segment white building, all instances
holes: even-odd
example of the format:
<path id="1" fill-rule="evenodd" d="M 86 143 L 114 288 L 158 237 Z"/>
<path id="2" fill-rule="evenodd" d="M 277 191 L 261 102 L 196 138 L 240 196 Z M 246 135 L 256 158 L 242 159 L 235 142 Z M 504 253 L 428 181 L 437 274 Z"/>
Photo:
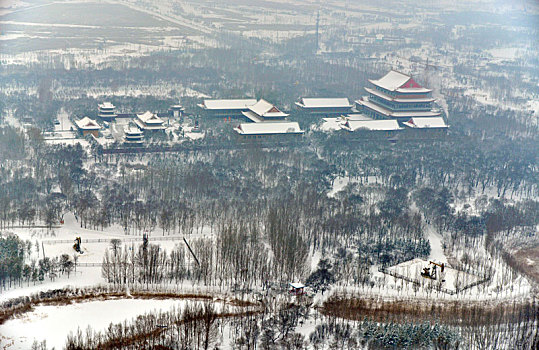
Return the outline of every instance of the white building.
<path id="1" fill-rule="evenodd" d="M 104 102 L 104 103 L 98 105 L 98 117 L 105 121 L 109 122 L 113 120 L 117 117 L 117 115 L 115 111 L 115 107 L 112 103 L 108 102 Z"/>
<path id="2" fill-rule="evenodd" d="M 137 114 L 135 121 L 134 119 L 135 124 L 139 127 L 139 129 L 145 132 L 161 131 L 166 129 L 164 124 L 164 120 L 160 118 L 155 114 L 148 111 L 142 114 Z"/>
<path id="3" fill-rule="evenodd" d="M 248 110 L 248 106 L 254 105 L 258 101 L 255 99 L 220 99 L 212 100 L 208 99 L 203 101 L 203 103 L 197 105 L 205 115 L 209 116 L 222 117 L 241 117 L 243 112 Z"/>
<path id="4" fill-rule="evenodd" d="M 302 98 L 294 104 L 302 111 L 312 114 L 333 115 L 338 115 L 345 114 L 351 112 L 353 105 L 349 102 L 348 98 Z"/>
<path id="5" fill-rule="evenodd" d="M 91 134 L 95 137 L 98 137 L 101 127 L 97 122 L 93 120 L 88 117 L 85 117 L 77 121 L 75 121 L 75 123 L 80 133 L 84 136 Z"/>
<path id="6" fill-rule="evenodd" d="M 241 123 L 234 129 L 241 139 L 247 139 L 278 138 L 284 135 L 289 136 L 291 135 L 300 136 L 304 133 L 297 122 L 289 122 L 285 121 L 283 122 L 271 122 L 249 123 Z"/>

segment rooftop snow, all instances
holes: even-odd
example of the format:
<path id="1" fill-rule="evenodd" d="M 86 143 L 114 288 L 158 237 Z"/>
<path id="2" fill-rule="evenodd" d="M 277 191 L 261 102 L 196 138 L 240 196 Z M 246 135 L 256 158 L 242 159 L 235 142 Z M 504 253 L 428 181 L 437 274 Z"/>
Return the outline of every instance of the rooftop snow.
<path id="1" fill-rule="evenodd" d="M 442 113 L 438 111 L 410 111 L 394 112 L 376 104 L 367 100 L 359 100 L 355 103 L 361 104 L 379 113 L 392 117 L 436 117 Z"/>
<path id="2" fill-rule="evenodd" d="M 97 105 L 100 107 L 98 108 L 105 109 L 114 109 L 115 107 L 112 103 L 108 102 L 104 102 L 104 103 Z"/>
<path id="3" fill-rule="evenodd" d="M 256 123 L 261 122 L 264 120 L 255 113 L 251 111 L 243 111 L 242 114 L 246 117 L 252 121 Z"/>
<path id="4" fill-rule="evenodd" d="M 405 84 L 411 77 L 405 74 L 392 70 L 383 77 L 377 80 L 368 80 L 374 84 L 390 91 L 394 91 L 398 88 Z"/>
<path id="5" fill-rule="evenodd" d="M 125 134 L 132 135 L 141 135 L 143 134 L 141 130 L 139 128 L 132 126 L 127 126 L 129 127 L 125 127 L 124 130 Z"/>
<path id="6" fill-rule="evenodd" d="M 300 127 L 297 122 L 262 122 L 260 123 L 241 123 L 237 128 L 233 129 L 240 134 L 245 135 L 268 134 L 300 134 L 304 132 Z"/>
<path id="7" fill-rule="evenodd" d="M 351 108 L 352 106 L 347 98 L 302 98 L 296 105 L 307 108 L 325 108 L 329 107 L 340 108 Z"/>
<path id="8" fill-rule="evenodd" d="M 432 102 L 436 99 L 430 97 L 416 98 L 395 98 L 384 93 L 380 91 L 379 91 L 369 88 L 366 87 L 365 89 L 367 92 L 384 99 L 388 101 L 402 102 L 415 103 L 427 102 Z M 410 89 L 406 89 L 406 91 L 410 92 Z M 401 89 L 397 89 L 398 92 Z"/>
<path id="9" fill-rule="evenodd" d="M 257 103 L 253 105 L 248 107 L 250 111 L 251 111 L 258 115 L 258 116 L 267 117 L 275 117 L 279 118 L 280 117 L 285 117 L 289 115 L 285 113 L 284 113 L 272 104 L 268 102 L 263 99 L 262 99 L 257 102 Z"/>
<path id="10" fill-rule="evenodd" d="M 358 120 L 365 121 L 370 121 L 375 120 L 371 118 L 362 114 L 357 113 L 355 114 L 348 114 L 346 115 L 346 119 L 351 120 L 360 121 Z"/>
<path id="11" fill-rule="evenodd" d="M 82 119 L 75 122 L 78 128 L 85 130 L 98 130 L 102 128 L 93 120 L 87 117 L 82 118 Z"/>
<path id="12" fill-rule="evenodd" d="M 421 86 L 410 76 L 403 73 L 392 70 L 380 79 L 376 80 L 368 79 L 371 83 L 384 89 L 391 91 L 395 91 L 403 93 L 427 93 L 433 91 L 430 89 L 428 89 Z"/>
<path id="13" fill-rule="evenodd" d="M 384 131 L 401 130 L 404 128 L 401 128 L 396 120 L 348 120 L 342 127 L 350 131 L 355 131 L 359 129 L 362 129 L 374 131 Z"/>
<path id="14" fill-rule="evenodd" d="M 255 99 L 220 99 L 218 100 L 204 100 L 203 104 L 198 105 L 202 108 L 212 110 L 225 110 L 229 109 L 234 110 L 243 109 L 247 109 L 248 106 L 254 105 L 258 101 Z"/>
<path id="15" fill-rule="evenodd" d="M 164 121 L 153 113 L 146 111 L 145 113 L 141 114 L 137 114 L 138 119 L 139 119 L 146 124 L 162 124 Z"/>
<path id="16" fill-rule="evenodd" d="M 412 128 L 446 128 L 448 127 L 443 118 L 441 117 L 413 117 L 415 118 L 411 118 L 409 121 L 402 123 L 405 125 Z"/>

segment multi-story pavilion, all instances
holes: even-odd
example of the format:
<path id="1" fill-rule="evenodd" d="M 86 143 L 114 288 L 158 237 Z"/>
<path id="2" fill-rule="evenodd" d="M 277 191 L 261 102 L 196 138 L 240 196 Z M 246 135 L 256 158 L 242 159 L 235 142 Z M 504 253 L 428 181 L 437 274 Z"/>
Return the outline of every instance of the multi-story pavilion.
<path id="1" fill-rule="evenodd" d="M 108 102 L 104 102 L 104 103 L 98 105 L 98 117 L 105 121 L 109 122 L 114 120 L 117 116 L 116 112 L 115 111 L 115 107 L 112 103 Z"/>
<path id="2" fill-rule="evenodd" d="M 355 102 L 357 109 L 364 114 L 375 119 L 395 119 L 401 123 L 405 122 L 414 117 L 438 117 L 442 114 L 440 110 L 432 107 L 435 100 L 432 96 L 432 90 L 421 86 L 410 76 L 403 73 L 392 70 L 383 77 L 377 80 L 368 80 L 374 87 L 365 88 L 369 96 Z"/>
<path id="3" fill-rule="evenodd" d="M 125 133 L 125 137 L 124 142 L 126 145 L 133 146 L 138 146 L 142 145 L 144 141 L 143 138 L 144 136 L 142 131 L 137 127 L 136 127 L 129 125 L 124 129 Z"/>

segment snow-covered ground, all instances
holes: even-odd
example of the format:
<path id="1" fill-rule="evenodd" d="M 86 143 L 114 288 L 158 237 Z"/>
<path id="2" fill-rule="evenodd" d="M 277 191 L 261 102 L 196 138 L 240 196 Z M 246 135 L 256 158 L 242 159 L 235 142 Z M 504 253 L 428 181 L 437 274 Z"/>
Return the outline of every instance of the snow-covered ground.
<path id="1" fill-rule="evenodd" d="M 129 299 L 91 301 L 61 306 L 53 305 L 37 306 L 32 311 L 10 320 L 0 326 L 0 333 L 4 337 L 3 342 L 7 344 L 2 349 L 30 349 L 35 339 L 39 342 L 46 340 L 47 346 L 51 348 L 62 349 L 65 344 L 66 338 L 70 332 L 75 333 L 79 327 L 83 334 L 90 325 L 94 331 L 103 331 L 112 323 L 120 323 L 126 320 L 128 321 L 140 315 L 154 311 L 170 311 L 174 308 L 178 310 L 184 307 L 189 303 L 199 303 L 199 301 L 171 299 Z M 12 345 L 8 344 L 13 339 Z"/>
<path id="2" fill-rule="evenodd" d="M 442 272 L 440 267 L 434 265 L 425 260 L 417 258 L 388 268 L 388 271 L 404 276 L 425 285 L 429 285 L 434 288 L 438 286 L 452 292 L 456 292 L 456 291 L 481 280 L 480 277 L 462 271 L 456 270 L 444 264 L 444 271 Z M 422 277 L 421 274 L 424 268 L 429 268 L 431 272 L 434 267 L 436 266 L 436 279 L 431 279 Z"/>
<path id="3" fill-rule="evenodd" d="M 43 250 L 46 257 L 55 257 L 64 254 L 71 256 L 78 255 L 78 263 L 98 264 L 102 262 L 105 251 L 110 248 L 110 240 L 114 238 L 122 240 L 122 246 L 139 245 L 142 241 L 141 234 L 126 235 L 123 228 L 118 225 L 114 225 L 102 231 L 89 228 L 81 228 L 73 213 L 67 211 L 64 215 L 64 223 L 57 228 L 53 228 L 53 232 L 49 232 L 44 228 L 15 228 L 7 230 L 18 235 L 21 239 L 31 241 L 33 245 L 39 247 L 39 253 L 36 248 L 32 249 L 32 259 L 38 259 L 43 258 Z M 77 272 L 72 273 L 69 279 L 65 274 L 51 282 L 47 277 L 44 282 L 35 285 L 31 282 L 0 292 L 0 301 L 31 294 L 35 292 L 69 286 L 90 286 L 105 283 L 101 275 L 101 266 L 77 266 Z M 162 232 L 148 232 L 150 243 L 157 244 L 169 252 L 178 244 L 184 247 L 183 236 L 173 235 L 163 236 Z M 212 236 L 209 228 L 205 228 L 200 232 L 185 236 L 187 240 Z M 73 248 L 75 237 L 81 237 L 83 254 L 77 254 Z"/>

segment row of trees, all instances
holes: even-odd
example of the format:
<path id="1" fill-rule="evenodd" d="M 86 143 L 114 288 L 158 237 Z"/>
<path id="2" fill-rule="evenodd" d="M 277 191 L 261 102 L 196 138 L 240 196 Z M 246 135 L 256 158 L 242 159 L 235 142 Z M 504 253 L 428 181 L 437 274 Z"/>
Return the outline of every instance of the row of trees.
<path id="1" fill-rule="evenodd" d="M 52 281 L 61 275 L 66 274 L 68 278 L 76 268 L 78 257 L 75 253 L 71 258 L 67 253 L 56 257 L 44 257 L 40 259 L 32 258 L 34 248 L 38 255 L 41 248 L 37 243 L 34 246 L 31 241 L 24 241 L 12 234 L 0 234 L 0 289 L 6 289 L 17 285 L 21 286 L 25 282 L 29 285 L 30 283 L 43 282 L 47 276 Z"/>

